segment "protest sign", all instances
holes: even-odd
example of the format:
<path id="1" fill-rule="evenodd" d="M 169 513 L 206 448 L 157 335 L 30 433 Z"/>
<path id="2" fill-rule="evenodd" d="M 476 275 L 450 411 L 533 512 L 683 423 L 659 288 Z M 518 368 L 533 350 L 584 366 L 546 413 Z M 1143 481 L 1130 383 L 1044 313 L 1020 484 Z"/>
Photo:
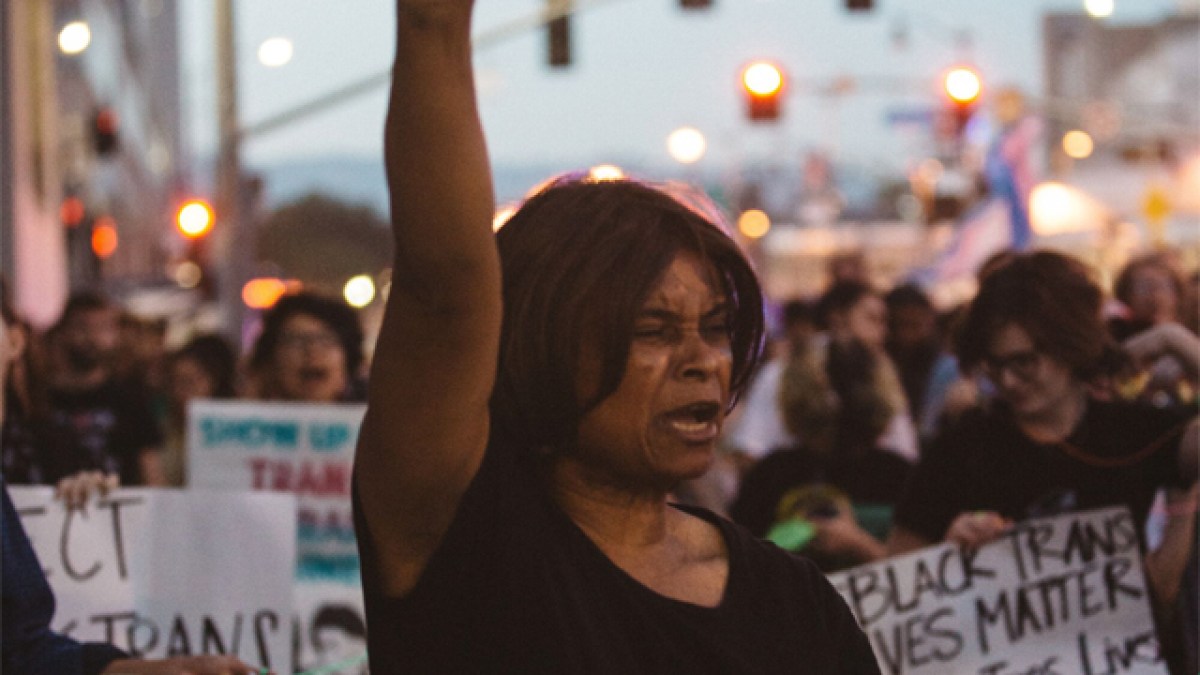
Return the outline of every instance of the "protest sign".
<path id="1" fill-rule="evenodd" d="M 190 487 L 282 491 L 297 495 L 297 576 L 303 579 L 336 580 L 358 584 L 359 568 L 350 497 L 354 450 L 365 405 L 271 403 L 224 401 L 196 401 L 189 406 L 187 435 L 188 483 Z"/>
<path id="2" fill-rule="evenodd" d="M 1027 521 L 997 541 L 970 553 L 948 543 L 833 575 L 829 578 L 846 600 L 869 638 L 883 673 L 1013 675 L 1067 675 L 1166 674 L 1166 669 L 1157 656 L 1158 647 L 1149 606 L 1149 593 L 1142 570 L 1136 527 L 1127 509 L 1118 507 Z"/>
<path id="3" fill-rule="evenodd" d="M 292 579 L 281 571 L 294 567 L 295 498 L 290 495 L 198 492 L 149 489 L 122 489 L 92 500 L 84 510 L 67 510 L 48 487 L 9 487 L 10 493 L 58 603 L 51 628 L 81 641 L 109 642 L 137 656 L 149 658 L 204 654 L 232 654 L 251 664 L 291 673 L 289 617 L 292 605 Z"/>
<path id="4" fill-rule="evenodd" d="M 190 404 L 187 439 L 189 485 L 213 488 L 288 491 L 297 495 L 297 559 L 293 599 L 294 661 L 299 668 L 312 668 L 331 675 L 365 672 L 365 666 L 354 659 L 365 652 L 365 636 L 358 634 L 364 613 L 350 493 L 354 451 L 365 405 L 198 401 Z M 341 662 L 352 662 L 342 669 L 331 666 Z"/>

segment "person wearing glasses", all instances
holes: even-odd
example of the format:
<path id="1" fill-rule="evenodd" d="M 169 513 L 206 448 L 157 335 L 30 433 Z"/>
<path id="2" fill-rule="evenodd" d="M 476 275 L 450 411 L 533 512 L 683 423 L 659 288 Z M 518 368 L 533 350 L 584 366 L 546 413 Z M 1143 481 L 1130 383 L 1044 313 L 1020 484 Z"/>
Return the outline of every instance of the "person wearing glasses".
<path id="1" fill-rule="evenodd" d="M 946 540 L 974 548 L 1003 535 L 1017 520 L 1116 505 L 1128 506 L 1144 545 L 1144 526 L 1155 492 L 1162 486 L 1185 488 L 1196 479 L 1198 432 L 1196 410 L 1169 410 L 1092 396 L 1092 384 L 1107 376 L 1103 364 L 1112 362 L 1112 349 L 1101 314 L 1102 294 L 1084 263 L 1054 252 L 1040 251 L 1015 256 L 985 277 L 957 337 L 957 354 L 965 371 L 982 370 L 996 392 L 989 403 L 965 414 L 957 423 L 943 432 L 919 463 L 898 506 L 888 548 L 895 554 Z M 1188 351 L 1188 347 L 1164 343 L 1139 345 L 1134 356 L 1145 364 L 1168 350 Z"/>
<path id="2" fill-rule="evenodd" d="M 331 403 L 363 400 L 364 394 L 359 372 L 364 359 L 362 329 L 356 311 L 338 299 L 308 292 L 301 292 L 283 296 L 263 317 L 263 328 L 252 349 L 249 366 L 255 397 L 270 400 Z"/>

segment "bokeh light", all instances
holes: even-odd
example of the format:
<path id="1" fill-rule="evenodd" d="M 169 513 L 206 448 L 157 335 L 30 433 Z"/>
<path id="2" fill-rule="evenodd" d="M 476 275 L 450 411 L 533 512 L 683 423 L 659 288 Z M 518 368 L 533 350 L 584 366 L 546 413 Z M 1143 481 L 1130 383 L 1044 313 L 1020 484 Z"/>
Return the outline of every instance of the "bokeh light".
<path id="1" fill-rule="evenodd" d="M 92 36 L 88 24 L 82 21 L 75 21 L 67 24 L 61 29 L 58 35 L 58 43 L 60 51 L 67 55 L 76 55 L 85 51 L 90 44 Z"/>
<path id="2" fill-rule="evenodd" d="M 1115 8 L 1114 0 L 1085 0 L 1084 5 L 1085 11 L 1091 16 L 1098 19 L 1110 17 L 1113 13 Z"/>
<path id="3" fill-rule="evenodd" d="M 1089 157 L 1092 153 L 1094 149 L 1094 143 L 1091 136 L 1087 132 L 1080 130 L 1070 130 L 1062 137 L 1062 147 L 1065 153 L 1070 157 L 1076 159 L 1083 159 Z"/>
<path id="4" fill-rule="evenodd" d="M 111 257 L 118 247 L 119 241 L 115 220 L 109 216 L 102 216 L 94 222 L 92 234 L 92 248 L 94 253 L 98 258 L 105 259 Z"/>
<path id="5" fill-rule="evenodd" d="M 751 209 L 742 213 L 737 220 L 737 226 L 739 231 L 748 238 L 753 239 L 757 239 L 766 235 L 770 231 L 771 223 L 769 216 L 764 211 L 757 209 Z"/>
<path id="6" fill-rule="evenodd" d="M 280 67 L 290 62 L 294 54 L 294 44 L 286 37 L 273 37 L 262 42 L 257 51 L 258 58 L 261 64 L 268 67 Z"/>
<path id="7" fill-rule="evenodd" d="M 374 280 L 368 275 L 363 274 L 355 276 L 348 280 L 344 286 L 343 290 L 343 294 L 348 304 L 356 308 L 362 308 L 367 306 L 374 300 L 376 293 L 376 288 Z"/>
<path id="8" fill-rule="evenodd" d="M 669 154 L 677 161 L 683 164 L 692 164 L 698 162 L 704 155 L 707 149 L 707 142 L 703 133 L 692 127 L 681 127 L 670 134 L 667 142 Z"/>

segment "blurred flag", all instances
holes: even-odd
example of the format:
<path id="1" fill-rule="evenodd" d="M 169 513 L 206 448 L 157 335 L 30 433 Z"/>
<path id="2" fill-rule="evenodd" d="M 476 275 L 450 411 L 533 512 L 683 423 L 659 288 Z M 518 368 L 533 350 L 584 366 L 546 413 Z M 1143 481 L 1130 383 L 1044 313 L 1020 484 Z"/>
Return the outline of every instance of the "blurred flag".
<path id="1" fill-rule="evenodd" d="M 912 280 L 929 289 L 973 279 L 977 269 L 992 254 L 1003 249 L 1024 250 L 1031 246 L 1033 237 L 1028 210 L 1029 196 L 1035 181 L 1031 160 L 1031 151 L 1041 130 L 1041 122 L 1033 117 L 1026 117 L 1004 129 L 989 146 L 985 157 L 984 174 L 988 184 L 988 197 L 975 205 L 956 224 L 953 236 L 931 265 L 913 272 Z"/>

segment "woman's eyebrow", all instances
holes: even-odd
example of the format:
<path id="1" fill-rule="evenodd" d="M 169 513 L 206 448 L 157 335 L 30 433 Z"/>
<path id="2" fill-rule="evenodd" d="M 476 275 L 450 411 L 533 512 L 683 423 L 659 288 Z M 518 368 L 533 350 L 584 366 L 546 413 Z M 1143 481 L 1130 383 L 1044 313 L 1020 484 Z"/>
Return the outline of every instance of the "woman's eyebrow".
<path id="1" fill-rule="evenodd" d="M 645 307 L 638 312 L 637 319 L 644 319 L 679 320 L 682 316 L 680 313 L 666 308 L 658 307 Z M 730 309 L 729 304 L 723 301 L 718 303 L 711 309 L 704 313 L 701 318 L 705 320 L 718 317 L 723 317 L 729 313 Z"/>

